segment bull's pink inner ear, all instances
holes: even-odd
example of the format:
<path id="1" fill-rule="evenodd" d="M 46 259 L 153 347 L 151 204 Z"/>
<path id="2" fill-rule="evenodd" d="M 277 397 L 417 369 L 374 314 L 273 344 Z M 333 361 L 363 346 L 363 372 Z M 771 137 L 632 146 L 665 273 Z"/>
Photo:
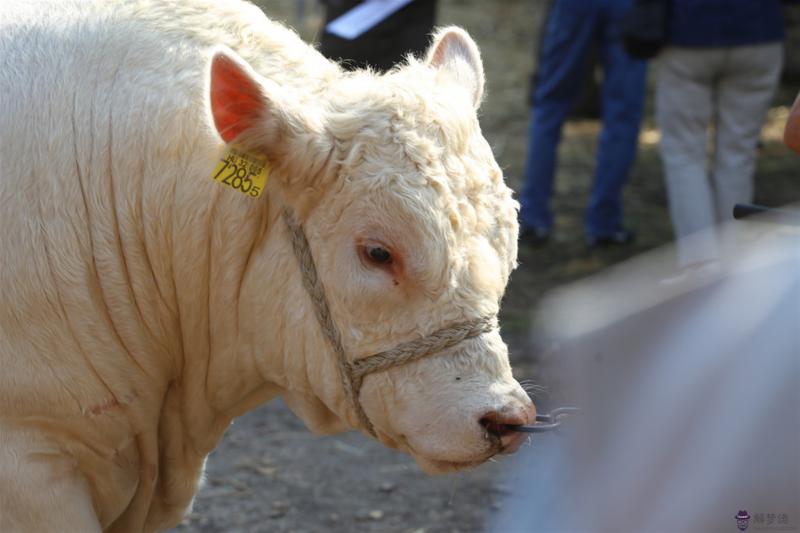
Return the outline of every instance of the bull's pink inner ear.
<path id="1" fill-rule="evenodd" d="M 210 104 L 215 127 L 224 141 L 229 143 L 236 139 L 242 132 L 255 126 L 260 118 L 264 116 L 266 100 L 259 84 L 246 69 L 235 60 L 224 53 L 220 52 L 213 57 L 211 65 L 210 80 Z"/>

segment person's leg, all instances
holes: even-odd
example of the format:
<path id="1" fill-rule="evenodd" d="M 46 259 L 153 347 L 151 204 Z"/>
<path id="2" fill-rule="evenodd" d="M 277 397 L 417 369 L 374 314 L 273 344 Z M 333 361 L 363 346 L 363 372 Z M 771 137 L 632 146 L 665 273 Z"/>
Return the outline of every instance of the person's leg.
<path id="1" fill-rule="evenodd" d="M 751 203 L 753 199 L 753 179 L 758 141 L 768 108 L 778 84 L 783 58 L 783 44 L 775 43 L 763 45 L 732 48 L 727 56 L 718 85 L 718 95 L 716 113 L 716 131 L 714 164 L 711 174 L 715 189 L 716 220 L 720 222 L 732 219 L 732 211 L 735 203 Z"/>
<path id="2" fill-rule="evenodd" d="M 590 240 L 596 237 L 609 237 L 623 229 L 622 189 L 627 180 L 636 152 L 640 125 L 642 117 L 645 92 L 646 62 L 631 58 L 623 49 L 620 38 L 619 21 L 628 3 L 613 0 L 603 18 L 602 47 L 602 62 L 604 75 L 602 91 L 602 131 L 600 135 L 592 191 L 586 215 L 586 232 Z"/>
<path id="3" fill-rule="evenodd" d="M 713 80 L 725 51 L 667 48 L 660 54 L 656 90 L 656 119 L 661 132 L 660 151 L 663 164 L 671 217 L 678 246 L 679 266 L 686 266 L 717 258 L 717 248 L 715 236 L 710 230 L 714 224 L 714 211 L 711 186 L 706 169 L 707 132 L 712 115 L 713 102 Z"/>
<path id="4" fill-rule="evenodd" d="M 595 38 L 595 24 L 597 9 L 595 0 L 554 0 L 545 26 L 537 68 L 537 82 L 533 90 L 533 105 L 529 127 L 528 144 L 523 186 L 520 196 L 521 208 L 520 215 L 523 228 L 533 228 L 548 230 L 552 225 L 552 216 L 549 205 L 553 184 L 562 125 L 578 93 L 584 70 L 586 51 Z"/>

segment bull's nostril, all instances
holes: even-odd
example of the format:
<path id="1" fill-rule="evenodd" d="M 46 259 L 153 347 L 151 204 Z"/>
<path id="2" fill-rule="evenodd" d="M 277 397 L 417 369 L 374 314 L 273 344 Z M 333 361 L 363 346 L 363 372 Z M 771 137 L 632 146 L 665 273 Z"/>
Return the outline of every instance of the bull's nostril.
<path id="1" fill-rule="evenodd" d="M 509 426 L 516 424 L 509 424 L 508 421 L 504 420 L 502 416 L 497 413 L 490 413 L 480 419 L 479 422 L 485 429 L 487 433 L 493 436 L 501 438 L 512 432 Z"/>

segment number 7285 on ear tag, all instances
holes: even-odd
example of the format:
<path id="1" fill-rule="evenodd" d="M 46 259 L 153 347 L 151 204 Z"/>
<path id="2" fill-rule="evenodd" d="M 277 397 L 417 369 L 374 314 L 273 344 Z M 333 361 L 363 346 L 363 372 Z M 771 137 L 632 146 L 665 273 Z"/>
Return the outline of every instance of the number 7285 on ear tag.
<path id="1" fill-rule="evenodd" d="M 229 147 L 223 154 L 211 174 L 212 179 L 241 193 L 254 198 L 258 198 L 265 188 L 269 175 L 269 164 L 264 158 L 252 154 L 241 152 Z"/>

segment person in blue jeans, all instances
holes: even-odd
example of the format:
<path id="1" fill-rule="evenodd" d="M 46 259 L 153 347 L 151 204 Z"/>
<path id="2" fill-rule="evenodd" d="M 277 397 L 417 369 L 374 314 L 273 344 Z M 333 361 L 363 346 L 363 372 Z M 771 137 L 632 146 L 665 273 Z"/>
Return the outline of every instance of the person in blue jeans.
<path id="1" fill-rule="evenodd" d="M 549 206 L 557 160 L 557 151 L 563 124 L 580 91 L 591 50 L 597 49 L 603 73 L 602 96 L 602 124 L 590 201 L 585 216 L 586 239 L 589 246 L 624 244 L 632 241 L 633 233 L 623 226 L 622 190 L 635 157 L 645 94 L 646 62 L 632 58 L 623 50 L 619 23 L 633 0 L 552 0 L 541 43 L 536 82 L 532 90 L 532 109 L 523 187 L 520 195 L 521 241 L 533 244 L 545 243 L 552 232 L 553 216 Z"/>

